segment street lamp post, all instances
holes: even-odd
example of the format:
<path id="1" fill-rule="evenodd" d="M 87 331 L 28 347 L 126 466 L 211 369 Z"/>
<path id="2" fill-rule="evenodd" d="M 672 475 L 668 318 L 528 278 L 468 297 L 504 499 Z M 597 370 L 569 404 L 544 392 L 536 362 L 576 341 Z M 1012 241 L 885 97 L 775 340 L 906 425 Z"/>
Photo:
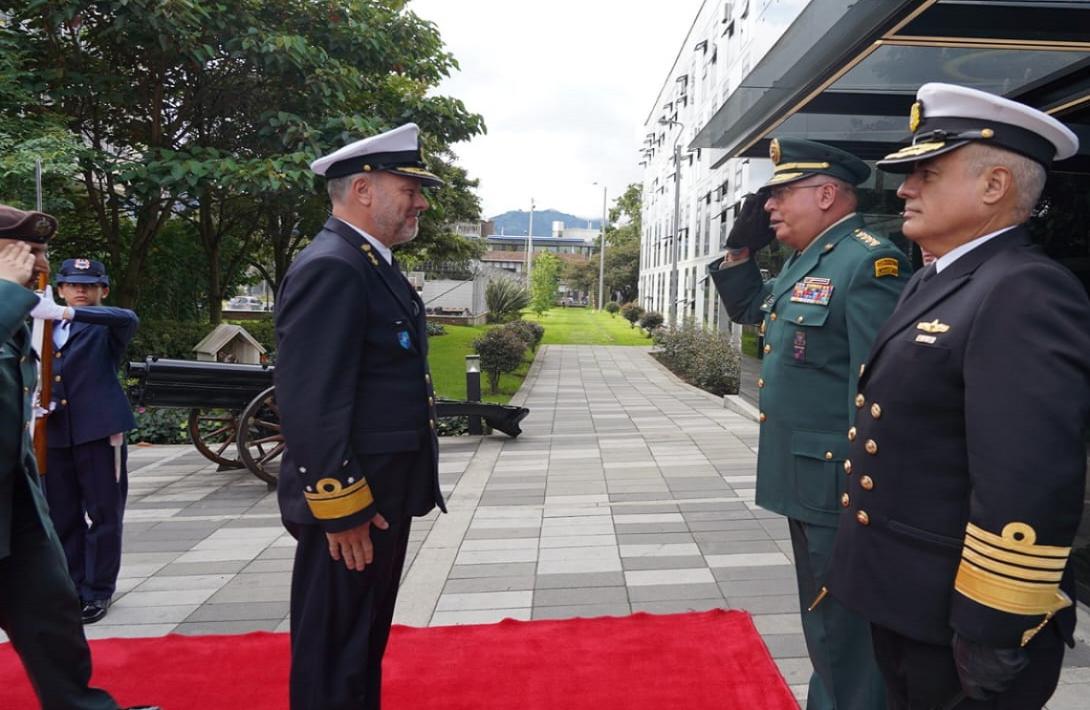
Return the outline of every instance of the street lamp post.
<path id="1" fill-rule="evenodd" d="M 670 299 L 668 313 L 668 322 L 672 325 L 676 325 L 678 305 L 680 298 L 678 263 L 680 243 L 680 208 L 681 154 L 680 142 L 684 129 L 684 124 L 679 121 L 667 119 L 660 119 L 659 123 L 663 125 L 678 125 L 678 132 L 674 144 L 674 161 L 675 165 L 674 186 L 674 209 L 673 214 L 674 230 L 673 241 L 671 245 L 671 268 L 668 295 Z"/>
<path id="2" fill-rule="evenodd" d="M 607 205 L 607 187 L 603 183 L 603 200 L 599 258 L 598 310 L 602 310 L 604 306 L 604 266 L 606 243 L 606 229 L 608 220 Z"/>
<path id="3" fill-rule="evenodd" d="M 532 234 L 533 220 L 535 205 L 532 197 L 529 216 L 529 220 L 527 246 L 527 253 L 526 264 L 527 278 L 529 279 L 532 268 L 533 254 L 533 238 Z"/>

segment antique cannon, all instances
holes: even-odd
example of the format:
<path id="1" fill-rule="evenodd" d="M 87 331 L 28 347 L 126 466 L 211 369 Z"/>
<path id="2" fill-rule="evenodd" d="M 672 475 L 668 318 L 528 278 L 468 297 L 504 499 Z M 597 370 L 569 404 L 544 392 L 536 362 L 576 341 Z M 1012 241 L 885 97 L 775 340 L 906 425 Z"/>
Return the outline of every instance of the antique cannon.
<path id="1" fill-rule="evenodd" d="M 285 447 L 281 432 L 273 382 L 273 366 L 203 362 L 149 357 L 143 362 L 130 362 L 127 371 L 130 380 L 129 397 L 134 406 L 190 409 L 187 427 L 191 440 L 200 453 L 224 469 L 245 468 L 271 486 L 275 485 L 279 468 L 278 461 Z M 436 403 L 438 417 L 479 416 L 491 427 L 514 438 L 521 433 L 520 422 L 529 412 L 527 408 L 494 404 L 439 399 Z"/>

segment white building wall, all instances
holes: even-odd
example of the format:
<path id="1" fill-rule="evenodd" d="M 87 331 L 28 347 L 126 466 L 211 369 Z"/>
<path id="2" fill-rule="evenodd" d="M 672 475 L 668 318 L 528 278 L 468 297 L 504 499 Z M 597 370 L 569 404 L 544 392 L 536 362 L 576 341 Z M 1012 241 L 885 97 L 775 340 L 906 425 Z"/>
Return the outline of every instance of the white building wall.
<path id="1" fill-rule="evenodd" d="M 810 0 L 760 0 L 740 1 L 707 0 L 702 6 L 645 122 L 643 197 L 639 305 L 669 317 L 674 225 L 674 144 L 681 146 L 678 271 L 678 318 L 691 318 L 701 324 L 740 334 L 738 326 L 732 327 L 706 274 L 706 265 L 720 256 L 733 219 L 733 209 L 742 196 L 755 190 L 771 176 L 771 163 L 766 159 L 732 159 L 713 169 L 722 156 L 720 151 L 705 150 L 688 153 L 686 147 L 726 100 L 744 81 L 750 70 L 775 43 Z M 664 119 L 682 124 L 663 124 Z"/>

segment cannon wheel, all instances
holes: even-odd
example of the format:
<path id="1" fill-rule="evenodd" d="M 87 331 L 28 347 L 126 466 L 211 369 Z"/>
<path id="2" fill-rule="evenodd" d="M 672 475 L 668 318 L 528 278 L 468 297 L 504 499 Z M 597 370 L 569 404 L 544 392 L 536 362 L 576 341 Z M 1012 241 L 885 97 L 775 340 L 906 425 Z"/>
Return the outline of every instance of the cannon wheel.
<path id="1" fill-rule="evenodd" d="M 238 431 L 239 420 L 237 411 L 218 409 L 199 409 L 195 408 L 190 410 L 188 421 L 188 430 L 192 443 L 205 458 L 226 468 L 244 468 L 243 462 L 238 457 L 232 458 L 232 454 L 237 454 L 235 447 Z"/>
<path id="2" fill-rule="evenodd" d="M 279 419 L 279 411 L 276 403 L 274 387 L 269 387 L 252 401 L 243 412 L 239 420 L 238 449 L 242 462 L 252 473 L 271 487 L 275 486 L 278 479 L 278 469 L 273 469 L 271 465 L 282 455 L 285 447 Z"/>

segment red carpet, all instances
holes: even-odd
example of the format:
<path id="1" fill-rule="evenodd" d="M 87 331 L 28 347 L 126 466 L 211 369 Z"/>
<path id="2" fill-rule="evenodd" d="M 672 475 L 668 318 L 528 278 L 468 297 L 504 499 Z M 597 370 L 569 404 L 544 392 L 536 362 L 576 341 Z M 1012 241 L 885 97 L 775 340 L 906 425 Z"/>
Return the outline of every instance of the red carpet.
<path id="1" fill-rule="evenodd" d="M 778 710 L 798 707 L 747 614 L 735 610 L 699 613 L 524 622 L 510 621 L 487 625 L 421 628 L 395 626 L 385 662 L 384 708 L 388 710 L 557 710 L 627 710 L 640 707 L 656 710 Z M 236 708 L 268 710 L 286 710 L 286 683 L 289 655 L 287 634 L 256 633 L 238 636 L 180 636 L 92 641 L 96 685 L 109 689 L 122 704 L 156 702 L 168 710 Z M 14 710 L 38 707 L 18 660 L 8 644 L 0 645 L 0 708 Z"/>

